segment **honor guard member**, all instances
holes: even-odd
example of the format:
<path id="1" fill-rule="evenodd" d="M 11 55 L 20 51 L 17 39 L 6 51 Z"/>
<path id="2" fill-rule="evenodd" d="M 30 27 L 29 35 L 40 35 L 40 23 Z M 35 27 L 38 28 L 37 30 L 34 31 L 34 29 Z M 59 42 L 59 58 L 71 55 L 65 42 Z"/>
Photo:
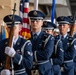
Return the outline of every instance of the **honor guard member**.
<path id="1" fill-rule="evenodd" d="M 76 40 L 76 16 L 68 16 L 71 20 L 71 27 L 72 25 L 74 29 L 73 30 L 73 36 L 75 39 L 73 40 Z M 76 75 L 76 54 L 75 52 L 74 63 L 74 75 Z"/>
<path id="2" fill-rule="evenodd" d="M 49 21 L 44 21 L 43 23 L 42 30 L 46 32 L 47 33 L 51 34 L 52 36 L 54 33 L 54 28 L 56 28 L 56 25 L 53 23 Z"/>
<path id="3" fill-rule="evenodd" d="M 0 67 L 1 75 L 11 75 L 10 72 L 10 70 L 6 69 L 4 69 L 5 57 L 6 59 L 5 54 L 12 58 L 12 63 L 11 61 L 12 65 L 11 63 L 13 70 L 14 68 L 14 75 L 27 75 L 26 70 L 26 68 L 30 68 L 28 69 L 32 68 L 33 59 L 32 44 L 30 40 L 28 40 L 28 41 L 23 38 L 19 36 L 19 32 L 20 32 L 22 25 L 21 27 L 22 23 L 22 20 L 19 16 L 15 15 L 14 16 L 14 29 L 13 42 L 12 41 L 13 45 L 14 46 L 8 47 L 7 45 L 8 43 L 8 39 L 6 39 L 0 42 Z M 5 19 L 3 19 L 7 26 L 7 29 L 8 33 L 9 33 L 11 25 L 12 25 L 12 19 L 13 15 L 8 15 L 3 18 Z M 2 72 L 1 70 L 2 68 Z"/>
<path id="4" fill-rule="evenodd" d="M 71 23 L 70 27 L 73 27 L 73 37 L 75 33 L 76 35 L 76 16 L 67 16 L 71 19 Z"/>
<path id="5" fill-rule="evenodd" d="M 50 63 L 50 58 L 53 52 L 54 44 L 54 37 L 53 36 L 46 33 L 42 31 L 43 19 L 45 18 L 45 14 L 40 11 L 36 10 L 33 10 L 29 12 L 28 15 L 30 19 L 31 32 L 32 36 L 31 39 L 33 47 L 32 48 L 34 56 L 34 61 L 33 59 L 34 63 L 35 64 L 33 64 L 35 68 L 36 66 L 36 70 L 37 68 L 39 72 L 39 75 L 52 75 L 52 65 Z"/>
<path id="6" fill-rule="evenodd" d="M 74 67 L 73 60 L 74 54 L 76 50 L 76 43 L 75 39 L 74 41 L 70 43 L 70 40 L 71 42 L 74 38 L 69 36 L 68 31 L 69 27 L 70 28 L 69 24 L 70 26 L 71 19 L 65 16 L 60 16 L 56 19 L 59 25 L 60 34 L 62 42 L 63 42 L 64 56 L 64 61 L 62 69 L 61 67 L 62 71 L 62 75 L 74 75 Z"/>
<path id="7" fill-rule="evenodd" d="M 53 53 L 51 57 L 51 61 L 53 69 L 54 75 L 61 75 L 61 70 L 60 66 L 61 66 L 64 60 L 64 52 L 62 42 L 59 35 L 58 35 L 56 36 L 55 36 L 54 45 L 54 49 Z M 54 35 L 53 33 L 55 28 L 57 27 L 54 23 L 46 21 L 44 21 L 43 26 L 43 30 L 47 33 L 52 34 L 50 35 Z"/>

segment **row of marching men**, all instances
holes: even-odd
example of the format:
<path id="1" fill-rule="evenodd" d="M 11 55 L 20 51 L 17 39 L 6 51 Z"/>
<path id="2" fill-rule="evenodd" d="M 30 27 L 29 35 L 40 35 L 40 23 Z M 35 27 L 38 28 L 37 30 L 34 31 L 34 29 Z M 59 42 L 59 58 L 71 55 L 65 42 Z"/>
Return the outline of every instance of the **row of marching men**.
<path id="1" fill-rule="evenodd" d="M 46 21 L 44 21 L 43 28 L 44 31 L 54 36 L 55 40 L 54 41 L 54 49 L 53 53 L 51 57 L 51 61 L 54 74 L 55 75 L 76 75 L 76 65 L 75 67 L 76 63 L 76 60 L 75 62 L 76 58 L 75 56 L 76 52 L 76 40 L 75 35 L 76 37 L 75 31 L 76 27 L 75 29 L 75 23 L 74 19 L 75 21 L 74 17 L 70 16 L 60 16 L 56 19 L 58 23 L 59 34 L 55 35 L 54 32 L 55 27 L 56 29 L 56 25 L 50 22 Z"/>
<path id="2" fill-rule="evenodd" d="M 57 25 L 51 22 L 45 21 L 43 21 L 45 17 L 43 13 L 39 11 L 35 10 L 34 10 L 30 12 L 29 13 L 28 15 L 30 18 L 31 23 L 30 23 L 32 30 L 32 38 L 30 39 L 32 42 L 33 47 L 32 47 L 34 58 L 33 62 L 33 66 L 32 70 L 36 70 L 34 72 L 38 70 L 39 74 L 40 75 L 76 75 L 76 69 L 74 68 L 76 68 L 75 64 L 76 66 L 76 60 L 75 62 L 76 58 L 75 56 L 76 52 L 76 41 L 75 34 L 76 36 L 75 31 L 75 17 L 69 16 L 59 16 L 56 20 L 58 23 L 58 28 L 60 33 L 56 35 L 55 33 L 54 35 L 54 30 L 57 26 Z M 34 39 L 34 33 L 36 37 Z M 67 30 L 71 29 L 70 30 L 70 31 Z M 30 73 L 28 74 L 30 75 Z"/>
<path id="3" fill-rule="evenodd" d="M 73 25 L 75 21 L 73 21 L 71 17 L 61 16 L 56 19 L 59 25 L 58 27 L 60 32 L 58 35 L 54 35 L 53 31 L 56 26 L 55 24 L 50 22 L 44 21 L 45 15 L 45 14 L 40 11 L 36 10 L 33 10 L 28 13 L 28 14 L 30 22 L 31 32 L 31 38 L 28 40 L 26 40 L 19 36 L 19 31 L 21 30 L 22 20 L 19 16 L 15 15 L 14 16 L 14 31 L 13 46 L 11 47 L 8 46 L 8 39 L 7 39 L 0 41 L 0 69 L 1 75 L 10 75 L 10 70 L 4 68 L 5 60 L 6 59 L 5 54 L 7 54 L 10 58 L 11 56 L 12 62 L 11 60 L 13 67 L 11 67 L 14 71 L 14 75 L 30 75 L 32 74 L 31 72 L 33 71 L 33 75 L 39 73 L 39 75 L 74 75 L 76 74 L 75 65 L 76 61 L 75 57 L 76 51 L 76 45 L 75 32 L 74 25 Z M 4 17 L 4 21 L 7 25 L 7 27 L 8 33 L 12 24 L 12 15 L 8 15 Z M 72 31 L 70 32 L 68 32 L 69 27 Z M 72 28 L 74 29 L 71 29 Z"/>

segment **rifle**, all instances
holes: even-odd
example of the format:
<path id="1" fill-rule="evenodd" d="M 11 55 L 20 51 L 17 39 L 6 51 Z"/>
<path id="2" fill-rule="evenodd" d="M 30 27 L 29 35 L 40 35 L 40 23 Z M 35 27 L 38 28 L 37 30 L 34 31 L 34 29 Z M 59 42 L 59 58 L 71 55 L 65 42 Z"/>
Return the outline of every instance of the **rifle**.
<path id="1" fill-rule="evenodd" d="M 75 18 L 75 14 L 72 19 L 73 19 L 70 29 L 70 37 L 72 37 L 74 32 L 74 28 Z"/>
<path id="2" fill-rule="evenodd" d="M 72 40 L 74 32 L 74 28 L 75 18 L 75 13 L 74 16 L 67 16 L 71 19 L 71 23 L 70 26 L 71 24 L 70 28 L 69 37 L 69 45 L 71 45 L 71 44 L 73 40 L 73 38 Z"/>
<path id="3" fill-rule="evenodd" d="M 15 11 L 16 7 L 16 3 L 15 2 L 14 6 L 12 18 L 12 22 L 9 34 L 8 42 L 8 46 L 11 47 L 12 46 L 12 42 L 14 31 L 13 29 L 14 25 L 14 16 L 16 9 Z M 6 69 L 10 69 L 10 68 L 11 56 L 10 58 L 7 54 L 6 57 L 5 64 L 4 68 Z"/>

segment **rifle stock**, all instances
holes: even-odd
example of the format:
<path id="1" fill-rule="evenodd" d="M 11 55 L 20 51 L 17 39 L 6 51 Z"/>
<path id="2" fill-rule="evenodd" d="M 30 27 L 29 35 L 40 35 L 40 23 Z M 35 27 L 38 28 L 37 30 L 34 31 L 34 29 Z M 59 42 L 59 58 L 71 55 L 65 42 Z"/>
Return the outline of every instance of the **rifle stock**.
<path id="1" fill-rule="evenodd" d="M 70 37 L 72 37 L 74 32 L 74 26 L 73 24 L 70 28 Z"/>
<path id="2" fill-rule="evenodd" d="M 14 31 L 13 29 L 14 25 L 14 16 L 16 9 L 15 11 L 16 7 L 16 3 L 15 2 L 14 6 L 12 19 L 12 22 L 9 35 L 8 42 L 8 46 L 11 47 L 12 46 L 12 42 Z M 5 69 L 10 69 L 11 57 L 10 57 L 7 55 L 6 54 L 5 66 L 4 65 Z"/>

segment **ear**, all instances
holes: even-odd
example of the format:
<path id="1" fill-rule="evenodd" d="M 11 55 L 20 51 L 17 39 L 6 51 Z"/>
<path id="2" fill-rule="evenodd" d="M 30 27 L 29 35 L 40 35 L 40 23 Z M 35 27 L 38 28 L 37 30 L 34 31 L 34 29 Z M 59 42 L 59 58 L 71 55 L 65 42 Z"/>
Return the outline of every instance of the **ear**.
<path id="1" fill-rule="evenodd" d="M 31 21 L 29 17 L 29 25 L 31 25 Z"/>
<path id="2" fill-rule="evenodd" d="M 69 27 L 70 29 L 70 24 Z"/>
<path id="3" fill-rule="evenodd" d="M 43 21 L 42 19 L 41 22 L 42 25 L 40 26 L 43 26 Z"/>
<path id="4" fill-rule="evenodd" d="M 22 25 L 20 23 L 19 27 L 19 31 L 23 30 L 22 29 Z"/>

